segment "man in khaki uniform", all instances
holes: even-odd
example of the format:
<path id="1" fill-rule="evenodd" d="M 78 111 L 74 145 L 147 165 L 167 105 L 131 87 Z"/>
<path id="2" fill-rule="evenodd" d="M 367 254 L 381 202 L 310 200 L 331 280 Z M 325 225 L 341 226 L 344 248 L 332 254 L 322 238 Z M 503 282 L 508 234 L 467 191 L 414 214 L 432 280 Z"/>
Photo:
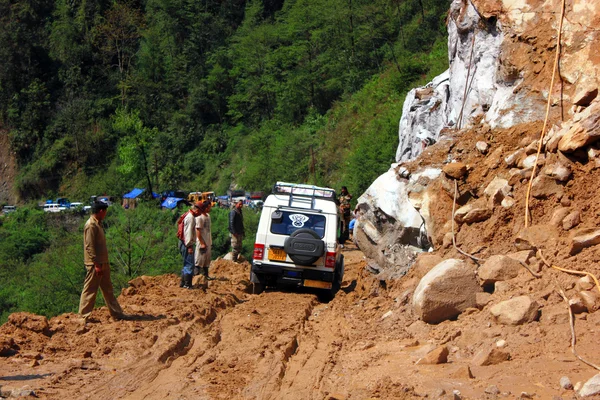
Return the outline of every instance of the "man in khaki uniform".
<path id="1" fill-rule="evenodd" d="M 108 308 L 112 317 L 117 320 L 125 318 L 122 309 L 115 297 L 113 291 L 113 287 L 110 276 L 110 268 L 104 232 L 101 222 L 106 216 L 108 205 L 102 202 L 94 202 L 91 209 L 92 214 L 86 223 L 84 229 L 84 261 L 86 272 L 83 289 L 80 300 L 79 313 L 83 318 L 85 323 L 94 308 L 98 288 L 100 288 Z"/>

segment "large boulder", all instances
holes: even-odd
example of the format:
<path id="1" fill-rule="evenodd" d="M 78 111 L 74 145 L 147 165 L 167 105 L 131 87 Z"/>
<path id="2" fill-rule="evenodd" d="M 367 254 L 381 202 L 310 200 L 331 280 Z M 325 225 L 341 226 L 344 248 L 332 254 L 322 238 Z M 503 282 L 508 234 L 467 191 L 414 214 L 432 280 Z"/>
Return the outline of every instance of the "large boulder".
<path id="1" fill-rule="evenodd" d="M 365 256 L 384 269 L 392 268 L 400 274 L 405 273 L 411 265 L 417 254 L 431 247 L 429 232 L 435 229 L 429 214 L 429 206 L 434 199 L 435 194 L 429 190 L 430 183 L 441 174 L 441 170 L 431 168 L 416 172 L 408 176 L 400 167 L 394 167 L 377 179 L 358 200 L 359 215 L 354 231 L 354 237 Z"/>
<path id="2" fill-rule="evenodd" d="M 449 259 L 440 263 L 433 268 L 423 277 L 415 290 L 413 297 L 413 306 L 416 313 L 423 321 L 430 323 L 438 323 L 455 317 L 468 308 L 477 306 L 476 294 L 482 290 L 477 281 L 474 268 L 464 261 L 456 259 Z"/>

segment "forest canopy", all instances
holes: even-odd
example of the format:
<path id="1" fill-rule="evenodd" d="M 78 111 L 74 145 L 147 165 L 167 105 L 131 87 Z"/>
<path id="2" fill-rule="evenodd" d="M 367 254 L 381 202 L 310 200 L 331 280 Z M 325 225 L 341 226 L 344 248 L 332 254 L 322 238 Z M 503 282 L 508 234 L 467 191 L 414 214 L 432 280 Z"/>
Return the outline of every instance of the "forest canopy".
<path id="1" fill-rule="evenodd" d="M 355 193 L 360 193 L 393 162 L 403 98 L 408 89 L 426 77 L 443 71 L 447 66 L 445 23 L 448 0 L 433 0 L 133 0 L 129 1 L 85 0 L 0 0 L 0 127 L 9 134 L 11 146 L 18 158 L 17 190 L 22 200 L 47 198 L 57 195 L 85 198 L 98 193 L 122 194 L 137 185 L 159 191 L 178 188 L 223 192 L 233 184 L 252 190 L 268 190 L 277 179 L 338 187 L 343 182 Z"/>

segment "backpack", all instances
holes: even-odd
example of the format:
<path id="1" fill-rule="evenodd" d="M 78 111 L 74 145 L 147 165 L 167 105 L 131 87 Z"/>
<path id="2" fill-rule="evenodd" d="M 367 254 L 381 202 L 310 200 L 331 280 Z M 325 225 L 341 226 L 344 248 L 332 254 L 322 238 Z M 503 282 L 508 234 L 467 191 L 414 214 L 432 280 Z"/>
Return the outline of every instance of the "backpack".
<path id="1" fill-rule="evenodd" d="M 186 216 L 190 213 L 189 209 L 188 211 L 181 215 L 178 220 L 177 223 L 177 238 L 182 241 L 185 242 L 184 233 L 184 220 Z"/>

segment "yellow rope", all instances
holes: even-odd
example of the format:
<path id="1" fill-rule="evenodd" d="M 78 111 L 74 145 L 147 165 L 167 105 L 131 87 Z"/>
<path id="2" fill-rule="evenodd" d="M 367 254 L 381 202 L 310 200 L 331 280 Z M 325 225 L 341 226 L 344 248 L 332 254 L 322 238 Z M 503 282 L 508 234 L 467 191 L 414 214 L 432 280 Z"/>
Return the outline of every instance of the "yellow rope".
<path id="1" fill-rule="evenodd" d="M 538 145 L 538 148 L 535 162 L 533 167 L 532 174 L 529 180 L 525 203 L 525 227 L 529 227 L 529 202 L 532 183 L 535 177 L 539 157 L 542 148 L 543 140 L 545 136 L 552 96 L 553 87 L 560 54 L 560 45 L 564 15 L 565 5 L 565 0 L 562 0 L 561 15 L 559 23 L 557 38 L 556 53 L 548 97 L 545 117 L 543 126 Z"/>
<path id="2" fill-rule="evenodd" d="M 545 265 L 554 269 L 562 271 L 567 273 L 579 275 L 586 275 L 591 277 L 594 281 L 599 292 L 600 292 L 600 283 L 599 281 L 594 274 L 591 273 L 586 271 L 580 271 L 567 269 L 556 266 L 551 264 L 546 260 L 541 251 L 541 249 L 538 249 L 537 254 Z"/>

